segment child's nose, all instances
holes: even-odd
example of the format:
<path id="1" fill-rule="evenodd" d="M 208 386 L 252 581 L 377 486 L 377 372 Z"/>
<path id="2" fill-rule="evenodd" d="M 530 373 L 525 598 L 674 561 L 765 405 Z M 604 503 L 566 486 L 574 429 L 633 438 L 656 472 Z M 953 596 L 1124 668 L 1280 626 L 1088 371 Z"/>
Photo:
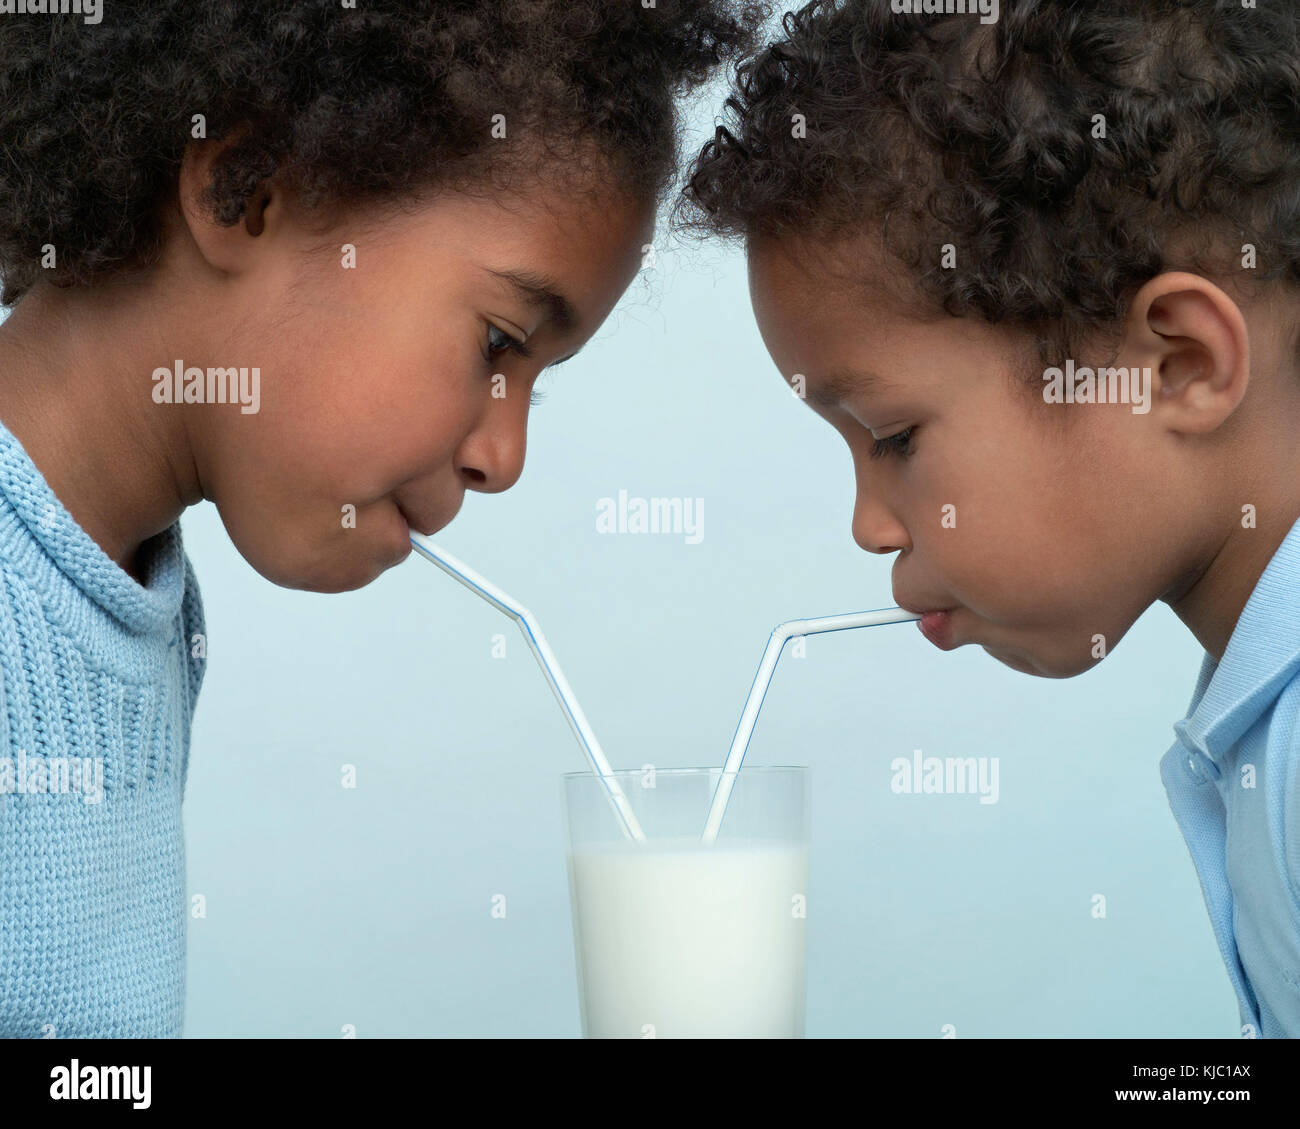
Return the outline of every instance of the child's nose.
<path id="1" fill-rule="evenodd" d="M 853 538 L 858 546 L 868 552 L 882 554 L 894 553 L 909 546 L 905 531 L 888 507 L 878 500 L 865 495 L 860 489 L 855 504 L 852 525 Z"/>
<path id="2" fill-rule="evenodd" d="M 457 470 L 465 481 L 466 488 L 486 493 L 505 492 L 521 478 L 525 460 L 528 397 L 511 389 L 504 399 L 494 401 L 475 427 L 462 443 L 457 453 Z"/>

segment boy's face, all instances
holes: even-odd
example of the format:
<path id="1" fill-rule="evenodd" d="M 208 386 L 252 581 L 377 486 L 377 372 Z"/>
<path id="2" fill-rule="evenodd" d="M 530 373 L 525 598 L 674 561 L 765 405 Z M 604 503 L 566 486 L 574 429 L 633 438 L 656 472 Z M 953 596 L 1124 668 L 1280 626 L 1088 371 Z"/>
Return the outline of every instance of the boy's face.
<path id="1" fill-rule="evenodd" d="M 1096 635 L 1111 649 L 1148 605 L 1179 585 L 1196 536 L 1192 524 L 1174 515 L 1197 513 L 1197 482 L 1187 480 L 1158 424 L 1159 411 L 1139 416 L 1128 404 L 1076 405 L 1033 403 L 1034 390 L 1016 386 L 1017 374 L 1043 367 L 1019 337 L 971 318 L 922 321 L 919 314 L 827 275 L 809 258 L 771 241 L 750 244 L 750 291 L 763 340 L 788 383 L 803 375 L 808 404 L 839 431 L 853 455 L 857 492 L 852 535 L 867 552 L 898 554 L 893 566 L 893 599 L 912 611 L 950 610 L 950 615 L 927 618 L 927 636 L 945 651 L 972 642 L 1018 672 L 1069 678 L 1095 664 Z M 1052 412 L 1073 412 L 1067 426 L 1058 426 Z M 896 436 L 914 428 L 906 454 Z M 889 382 L 871 388 L 869 373 Z"/>
<path id="2" fill-rule="evenodd" d="M 653 232 L 653 204 L 620 197 L 596 205 L 576 194 L 540 190 L 525 201 L 446 195 L 382 220 L 367 215 L 322 235 L 298 223 L 281 196 L 267 208 L 264 231 L 252 237 L 243 228 L 204 231 L 208 258 L 236 268 L 198 273 L 202 281 L 182 298 L 201 331 L 190 336 L 184 364 L 260 367 L 260 408 L 254 415 L 228 404 L 202 406 L 186 423 L 204 496 L 214 501 L 238 550 L 261 574 L 283 586 L 326 592 L 350 590 L 366 584 L 410 553 L 408 527 L 431 534 L 452 521 L 469 489 L 490 494 L 508 489 L 522 474 L 530 395 L 542 369 L 575 353 L 601 325 L 637 272 Z M 345 266 L 344 244 L 355 245 L 355 266 Z"/>

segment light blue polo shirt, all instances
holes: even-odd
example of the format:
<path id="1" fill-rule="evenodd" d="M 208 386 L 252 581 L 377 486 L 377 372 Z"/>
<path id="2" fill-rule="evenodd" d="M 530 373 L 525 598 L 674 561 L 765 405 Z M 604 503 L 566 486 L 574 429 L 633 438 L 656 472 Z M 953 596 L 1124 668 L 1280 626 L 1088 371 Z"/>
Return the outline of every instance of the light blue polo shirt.
<path id="1" fill-rule="evenodd" d="M 1173 725 L 1178 740 L 1161 760 L 1161 778 L 1199 877 L 1214 930 L 1239 1002 L 1243 1036 L 1300 1037 L 1300 526 L 1297 522 L 1268 564 L 1241 614 L 1220 663 L 1206 653 L 1187 717 Z"/>

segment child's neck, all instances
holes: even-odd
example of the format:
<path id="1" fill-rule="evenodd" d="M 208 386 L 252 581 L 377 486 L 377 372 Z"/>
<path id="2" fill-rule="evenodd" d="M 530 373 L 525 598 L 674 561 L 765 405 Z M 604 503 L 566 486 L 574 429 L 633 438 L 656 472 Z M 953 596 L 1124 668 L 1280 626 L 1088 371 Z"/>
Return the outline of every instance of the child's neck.
<path id="1" fill-rule="evenodd" d="M 1259 433 L 1252 451 L 1251 484 L 1238 491 L 1240 497 L 1224 501 L 1215 508 L 1224 511 L 1224 520 L 1194 553 L 1195 563 L 1163 597 L 1210 655 L 1220 662 L 1241 614 L 1266 567 L 1300 517 L 1300 451 L 1282 427 L 1272 442 Z M 1243 504 L 1253 504 L 1254 527 L 1243 526 Z"/>
<path id="2" fill-rule="evenodd" d="M 0 328 L 0 420 L 17 437 L 64 507 L 108 556 L 138 581 L 143 582 L 137 551 L 144 541 L 171 526 L 187 506 L 203 498 L 181 410 L 152 402 L 152 373 L 170 344 L 135 286 L 79 291 L 39 283 L 21 300 Z"/>

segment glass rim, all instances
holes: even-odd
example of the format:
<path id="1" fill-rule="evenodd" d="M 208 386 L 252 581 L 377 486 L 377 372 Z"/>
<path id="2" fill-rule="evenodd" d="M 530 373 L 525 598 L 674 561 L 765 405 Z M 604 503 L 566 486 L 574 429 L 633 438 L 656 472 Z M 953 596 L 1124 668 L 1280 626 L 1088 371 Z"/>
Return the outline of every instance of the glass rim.
<path id="1" fill-rule="evenodd" d="M 721 767 L 708 767 L 664 768 L 656 767 L 616 770 L 607 775 L 590 770 L 560 774 L 563 780 L 589 779 L 594 780 L 642 776 L 648 771 L 652 771 L 656 774 L 684 774 L 730 776 L 737 776 L 741 774 L 772 773 L 810 772 L 810 766 L 742 766 L 740 770 L 725 773 Z"/>

